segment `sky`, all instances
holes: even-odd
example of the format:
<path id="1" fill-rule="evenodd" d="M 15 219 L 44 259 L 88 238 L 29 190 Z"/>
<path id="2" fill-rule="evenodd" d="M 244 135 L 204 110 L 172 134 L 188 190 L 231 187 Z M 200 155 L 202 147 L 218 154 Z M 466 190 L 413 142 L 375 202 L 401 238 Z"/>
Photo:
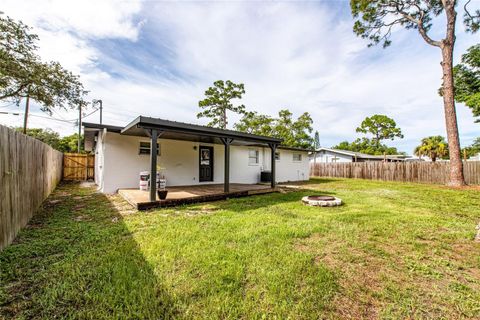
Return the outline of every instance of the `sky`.
<path id="1" fill-rule="evenodd" d="M 102 99 L 104 108 L 103 119 L 104 124 L 125 125 L 140 115 L 205 125 L 209 119 L 197 119 L 198 104 L 207 88 L 220 79 L 244 84 L 246 93 L 240 102 L 248 109 L 273 116 L 286 107 L 297 117 L 307 111 L 312 116 L 314 129 L 319 132 L 322 146 L 330 147 L 344 140 L 351 141 L 360 136 L 355 130 L 366 116 L 384 114 L 394 119 L 406 138 L 386 143 L 410 154 L 421 138 L 432 135 L 446 135 L 442 100 L 437 91 L 441 83 L 440 50 L 426 44 L 415 30 L 395 29 L 392 35 L 393 44 L 385 50 L 380 46 L 367 48 L 367 41 L 356 36 L 352 30 L 353 24 L 348 1 L 207 1 L 82 0 L 3 0 L 0 9 L 6 15 L 30 25 L 39 36 L 40 54 L 43 59 L 58 61 L 66 68 L 79 75 L 89 93 L 89 99 Z M 40 111 L 38 105 L 32 104 L 29 127 L 49 128 L 66 135 L 76 132 L 75 120 L 79 115 L 77 110 L 58 110 L 50 116 Z M 461 144 L 465 146 L 480 135 L 480 124 L 475 124 L 471 111 L 459 103 L 457 109 Z M 479 34 L 466 34 L 460 20 L 458 27 L 455 61 L 459 62 L 461 55 L 469 47 L 479 42 Z M 23 116 L 0 114 L 0 123 L 12 126 L 22 126 Z M 442 36 L 444 22 L 440 19 L 434 22 L 431 36 L 437 40 Z M 0 111 L 23 113 L 24 103 L 19 107 L 0 102 Z M 100 115 L 96 112 L 86 117 L 85 121 L 98 123 Z M 235 114 L 229 114 L 229 127 L 239 118 Z"/>

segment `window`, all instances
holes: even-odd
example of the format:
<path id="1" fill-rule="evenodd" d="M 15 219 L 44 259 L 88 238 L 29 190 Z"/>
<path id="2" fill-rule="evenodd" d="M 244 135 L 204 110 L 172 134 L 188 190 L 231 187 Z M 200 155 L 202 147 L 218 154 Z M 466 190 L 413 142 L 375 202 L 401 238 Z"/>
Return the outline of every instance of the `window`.
<path id="1" fill-rule="evenodd" d="M 302 154 L 298 153 L 294 153 L 293 156 L 293 161 L 296 162 L 301 162 L 302 160 Z"/>
<path id="2" fill-rule="evenodd" d="M 249 152 L 249 164 L 258 164 L 259 162 L 259 151 L 254 149 L 250 149 Z"/>
<path id="3" fill-rule="evenodd" d="M 275 152 L 275 160 L 278 161 L 280 160 L 280 152 L 276 151 L 278 152 Z"/>
<path id="4" fill-rule="evenodd" d="M 151 146 L 150 142 L 140 142 L 139 149 L 139 154 L 142 155 L 150 155 L 151 151 Z M 157 155 L 161 154 L 160 153 L 160 147 L 158 143 L 157 144 Z"/>

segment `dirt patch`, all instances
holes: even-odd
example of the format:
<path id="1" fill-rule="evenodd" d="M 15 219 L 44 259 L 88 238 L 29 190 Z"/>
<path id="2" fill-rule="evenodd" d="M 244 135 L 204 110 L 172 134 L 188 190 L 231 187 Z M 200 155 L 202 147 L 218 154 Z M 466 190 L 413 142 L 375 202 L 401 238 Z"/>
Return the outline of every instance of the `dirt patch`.
<path id="1" fill-rule="evenodd" d="M 118 195 L 107 195 L 108 199 L 112 205 L 115 210 L 121 215 L 124 216 L 134 214 L 139 212 L 131 205 L 126 201 Z"/>
<path id="2" fill-rule="evenodd" d="M 349 246 L 342 242 L 314 232 L 311 236 L 299 240 L 295 242 L 294 247 L 297 251 L 313 255 L 313 260 L 315 264 L 326 266 L 334 271 L 339 276 L 338 280 L 340 289 L 333 302 L 335 317 L 347 319 L 378 319 L 380 312 L 386 307 L 386 302 L 378 298 L 377 293 L 384 289 L 384 279 L 385 275 L 391 276 L 393 272 L 383 260 L 370 254 L 363 249 L 353 246 Z M 359 242 L 364 240 L 358 239 Z"/>
<path id="3" fill-rule="evenodd" d="M 93 220 L 91 218 L 87 216 L 80 215 L 75 217 L 74 216 L 73 220 L 78 222 L 85 221 L 89 221 Z"/>
<path id="4" fill-rule="evenodd" d="M 179 210 L 175 211 L 175 214 L 178 215 L 183 215 L 187 217 L 192 217 L 202 215 L 206 215 L 211 214 L 219 210 L 219 208 L 210 206 L 203 206 L 203 207 L 193 210 Z"/>
<path id="5" fill-rule="evenodd" d="M 308 237 L 300 239 L 297 240 L 294 244 L 294 248 L 298 251 L 306 253 L 314 253 L 315 251 L 315 246 L 322 238 L 320 234 L 318 233 L 313 233 Z"/>
<path id="6" fill-rule="evenodd" d="M 84 208 L 88 205 L 84 204 L 78 204 L 74 206 L 74 210 L 79 210 Z"/>
<path id="7" fill-rule="evenodd" d="M 476 227 L 477 232 L 475 236 L 474 241 L 479 242 L 480 242 L 480 222 Z"/>
<path id="8" fill-rule="evenodd" d="M 71 193 L 64 191 L 58 191 L 60 192 L 56 192 L 51 196 L 60 197 L 66 197 L 71 196 Z"/>

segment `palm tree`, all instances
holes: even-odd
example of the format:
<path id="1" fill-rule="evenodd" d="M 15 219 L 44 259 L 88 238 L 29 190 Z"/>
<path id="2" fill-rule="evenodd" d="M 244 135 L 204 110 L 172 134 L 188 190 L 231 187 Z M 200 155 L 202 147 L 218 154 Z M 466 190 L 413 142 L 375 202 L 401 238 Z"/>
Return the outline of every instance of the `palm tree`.
<path id="1" fill-rule="evenodd" d="M 424 156 L 428 156 L 434 163 L 438 157 L 442 157 L 448 155 L 448 145 L 444 137 L 440 136 L 431 136 L 422 139 L 420 145 L 416 147 L 414 152 L 418 157 Z"/>

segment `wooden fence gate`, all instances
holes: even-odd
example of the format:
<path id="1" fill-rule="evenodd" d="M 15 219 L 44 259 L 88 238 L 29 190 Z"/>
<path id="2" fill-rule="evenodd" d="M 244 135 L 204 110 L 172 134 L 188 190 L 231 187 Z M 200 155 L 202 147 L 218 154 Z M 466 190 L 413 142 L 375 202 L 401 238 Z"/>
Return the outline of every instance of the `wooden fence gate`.
<path id="1" fill-rule="evenodd" d="M 94 170 L 95 156 L 90 154 L 64 153 L 63 170 L 63 180 L 87 180 L 94 179 Z"/>

